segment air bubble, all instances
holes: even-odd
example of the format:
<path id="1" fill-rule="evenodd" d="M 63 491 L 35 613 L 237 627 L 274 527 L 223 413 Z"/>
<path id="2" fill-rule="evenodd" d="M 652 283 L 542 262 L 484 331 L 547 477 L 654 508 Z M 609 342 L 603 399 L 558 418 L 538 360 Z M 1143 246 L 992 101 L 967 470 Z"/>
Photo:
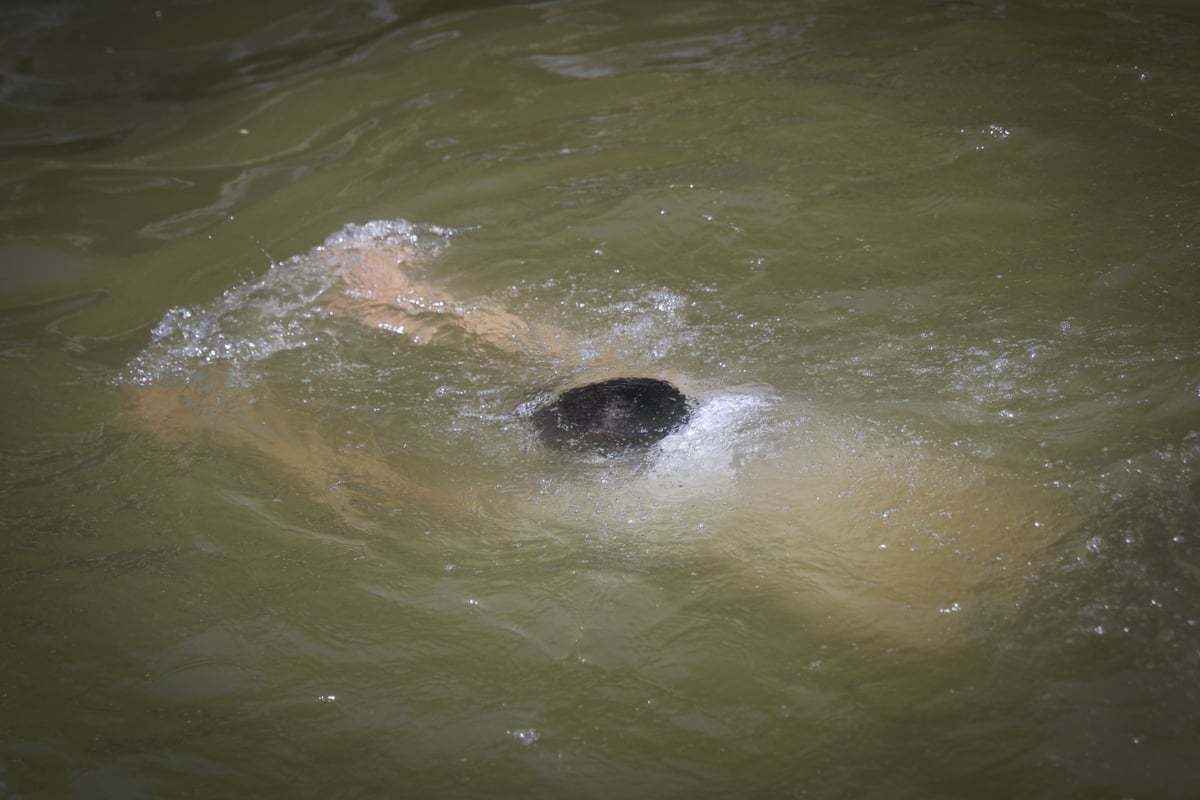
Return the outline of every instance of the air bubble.
<path id="1" fill-rule="evenodd" d="M 505 731 L 507 734 L 512 737 L 523 746 L 530 746 L 536 743 L 540 739 L 540 735 L 535 729 L 529 728 L 527 729 L 518 729 Z"/>

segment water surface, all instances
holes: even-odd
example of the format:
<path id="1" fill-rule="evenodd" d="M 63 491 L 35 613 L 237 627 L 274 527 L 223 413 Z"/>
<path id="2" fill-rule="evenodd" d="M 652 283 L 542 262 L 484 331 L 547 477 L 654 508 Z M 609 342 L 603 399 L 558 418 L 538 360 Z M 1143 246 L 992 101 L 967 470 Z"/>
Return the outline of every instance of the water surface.
<path id="1" fill-rule="evenodd" d="M 1024 3 L 341 3 L 30 6 L 3 12 L 0 256 L 4 641 L 0 657 L 0 792 L 16 797 L 275 796 L 555 797 L 1192 797 L 1198 774 L 1200 351 L 1195 236 L 1200 74 L 1194 60 L 1200 16 L 1186 4 Z M 545 452 L 528 429 L 527 411 L 563 387 L 619 373 L 670 377 L 697 403 L 693 421 L 650 452 L 587 459 Z M 356 253 L 399 244 L 425 309 L 381 329 L 369 303 L 329 304 Z"/>

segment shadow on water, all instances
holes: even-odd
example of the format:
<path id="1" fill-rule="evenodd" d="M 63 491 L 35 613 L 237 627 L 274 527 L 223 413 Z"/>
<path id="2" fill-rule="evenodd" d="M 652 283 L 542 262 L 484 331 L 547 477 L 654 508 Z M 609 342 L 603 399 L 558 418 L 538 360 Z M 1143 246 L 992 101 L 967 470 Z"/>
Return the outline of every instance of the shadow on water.
<path id="1" fill-rule="evenodd" d="M 516 4 L 500 0 L 443 0 L 439 2 L 414 1 L 370 6 L 354 2 L 265 5 L 249 15 L 222 15 L 215 4 L 168 7 L 138 2 L 109 3 L 101 12 L 85 5 L 14 9 L 7 14 L 11 32 L 4 38 L 7 54 L 0 62 L 0 93 L 10 114 L 19 110 L 26 118 L 0 139 L 0 156 L 15 158 L 69 157 L 103 153 L 136 134 L 142 140 L 175 127 L 175 121 L 154 109 L 202 106 L 205 100 L 232 94 L 254 94 L 277 90 L 283 84 L 361 59 L 363 51 L 404 29 L 419 28 L 423 20 Z M 98 55 L 92 52 L 65 57 L 55 51 L 64 35 L 73 29 L 89 27 L 101 38 Z M 29 119 L 45 116 L 46 125 L 30 125 Z M 179 38 L 187 43 L 173 50 L 168 43 Z M 100 130 L 80 131 L 80 124 Z M 114 115 L 114 105 L 125 110 Z M 90 112 L 84 118 L 72 112 Z"/>
<path id="2" fill-rule="evenodd" d="M 336 30 L 322 36 L 313 30 L 315 41 L 296 44 L 280 43 L 230 58 L 227 63 L 206 67 L 201 66 L 189 72 L 171 76 L 143 90 L 139 99 L 145 102 L 190 102 L 209 96 L 233 92 L 254 91 L 295 75 L 319 73 L 323 67 L 344 65 L 364 49 L 402 29 L 419 24 L 423 20 L 433 16 L 449 15 L 518 4 L 512 0 L 434 0 L 430 2 L 412 2 L 389 8 L 389 13 L 375 24 L 366 24 L 366 30 L 339 34 Z M 335 10 L 326 10 L 325 15 L 336 19 L 341 15 Z"/>

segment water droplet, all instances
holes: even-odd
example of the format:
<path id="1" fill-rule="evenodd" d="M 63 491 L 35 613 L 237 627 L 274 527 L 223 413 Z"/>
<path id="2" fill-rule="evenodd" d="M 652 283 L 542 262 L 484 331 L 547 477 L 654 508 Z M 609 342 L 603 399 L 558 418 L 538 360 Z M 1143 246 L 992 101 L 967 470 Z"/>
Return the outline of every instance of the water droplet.
<path id="1" fill-rule="evenodd" d="M 518 729 L 506 731 L 506 733 L 518 741 L 522 746 L 530 746 L 536 743 L 540 739 L 540 734 L 534 729 L 530 728 L 528 729 Z"/>

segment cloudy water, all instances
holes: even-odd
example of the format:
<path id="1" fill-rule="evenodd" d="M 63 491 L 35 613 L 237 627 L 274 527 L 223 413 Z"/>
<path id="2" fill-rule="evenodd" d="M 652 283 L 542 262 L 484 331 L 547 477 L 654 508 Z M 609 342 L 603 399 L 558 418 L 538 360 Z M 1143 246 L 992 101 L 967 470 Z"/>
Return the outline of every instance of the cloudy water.
<path id="1" fill-rule="evenodd" d="M 1200 335 L 1197 260 L 1200 14 L 1185 3 L 367 3 L 26 4 L 0 11 L 0 353 L 3 622 L 0 628 L 0 795 L 15 797 L 319 796 L 324 797 L 1192 797 L 1200 723 Z M 558 452 L 540 443 L 531 416 L 563 389 L 620 375 L 666 378 L 689 396 L 689 421 L 648 449 L 606 453 Z"/>

